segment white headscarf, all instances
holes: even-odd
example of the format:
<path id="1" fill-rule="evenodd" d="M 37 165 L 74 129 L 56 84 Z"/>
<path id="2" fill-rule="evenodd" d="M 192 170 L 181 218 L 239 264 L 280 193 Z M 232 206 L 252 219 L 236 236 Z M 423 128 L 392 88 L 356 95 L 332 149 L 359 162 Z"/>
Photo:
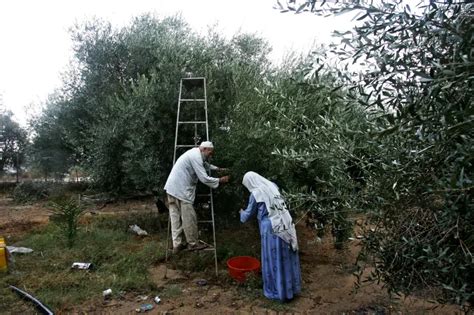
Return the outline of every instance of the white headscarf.
<path id="1" fill-rule="evenodd" d="M 268 212 L 268 217 L 271 223 L 273 233 L 289 244 L 294 251 L 298 250 L 296 230 L 291 217 L 284 201 L 276 185 L 262 176 L 254 172 L 248 172 L 244 175 L 242 183 L 253 195 L 257 202 L 264 202 Z"/>

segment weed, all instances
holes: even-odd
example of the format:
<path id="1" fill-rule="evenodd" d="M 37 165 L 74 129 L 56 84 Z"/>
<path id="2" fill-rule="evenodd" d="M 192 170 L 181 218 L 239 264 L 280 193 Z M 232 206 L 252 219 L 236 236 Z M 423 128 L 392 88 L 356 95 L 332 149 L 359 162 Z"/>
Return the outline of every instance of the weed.
<path id="1" fill-rule="evenodd" d="M 166 286 L 161 293 L 162 297 L 168 297 L 166 298 L 176 297 L 182 295 L 183 292 L 181 286 L 180 286 L 176 284 L 173 284 Z"/>
<path id="2" fill-rule="evenodd" d="M 277 312 L 286 312 L 284 313 L 291 311 L 291 307 L 287 304 L 284 302 L 279 301 L 275 300 L 266 300 L 262 305 L 263 308 L 273 310 Z"/>

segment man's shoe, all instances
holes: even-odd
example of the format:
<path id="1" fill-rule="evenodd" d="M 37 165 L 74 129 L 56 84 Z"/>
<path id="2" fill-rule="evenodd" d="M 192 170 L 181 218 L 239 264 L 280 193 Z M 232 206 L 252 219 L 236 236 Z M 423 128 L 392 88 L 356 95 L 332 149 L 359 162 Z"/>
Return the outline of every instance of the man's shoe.
<path id="1" fill-rule="evenodd" d="M 208 245 L 202 242 L 198 242 L 200 243 L 188 244 L 187 250 L 189 251 L 193 251 L 202 250 L 208 247 Z"/>
<path id="2" fill-rule="evenodd" d="M 180 244 L 176 247 L 174 247 L 172 252 L 173 254 L 177 254 L 186 248 L 186 245 L 184 244 Z"/>

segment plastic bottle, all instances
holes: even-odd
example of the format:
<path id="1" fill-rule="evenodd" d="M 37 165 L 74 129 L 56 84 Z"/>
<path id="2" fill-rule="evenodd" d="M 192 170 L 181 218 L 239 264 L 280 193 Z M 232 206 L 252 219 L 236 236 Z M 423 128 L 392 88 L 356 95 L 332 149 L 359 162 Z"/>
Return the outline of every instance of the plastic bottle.
<path id="1" fill-rule="evenodd" d="M 136 311 L 138 313 L 146 312 L 153 309 L 155 307 L 151 304 L 144 304 L 139 307 L 141 308 L 137 308 Z"/>

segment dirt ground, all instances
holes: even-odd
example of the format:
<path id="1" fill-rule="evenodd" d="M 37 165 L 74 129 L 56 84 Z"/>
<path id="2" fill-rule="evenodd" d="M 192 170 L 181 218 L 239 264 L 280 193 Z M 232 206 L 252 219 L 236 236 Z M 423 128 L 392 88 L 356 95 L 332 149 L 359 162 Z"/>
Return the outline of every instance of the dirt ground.
<path id="1" fill-rule="evenodd" d="M 358 241 L 351 241 L 346 250 L 335 250 L 329 238 L 320 243 L 315 241 L 314 231 L 302 225 L 298 225 L 298 231 L 303 282 L 303 292 L 291 302 L 283 304 L 267 300 L 262 296 L 261 291 L 238 285 L 229 279 L 225 269 L 221 268 L 219 278 L 203 274 L 167 269 L 167 279 L 163 279 L 166 265 L 160 264 L 150 269 L 150 273 L 160 292 L 167 292 L 158 305 L 153 302 L 154 294 L 140 296 L 125 292 L 120 298 L 104 301 L 101 296 L 84 304 L 72 307 L 65 313 L 92 314 L 120 314 L 135 313 L 135 309 L 143 304 L 150 303 L 155 307 L 147 314 L 180 314 L 184 313 L 221 314 L 245 314 L 249 313 L 266 314 L 463 314 L 457 306 L 433 304 L 419 297 L 408 297 L 401 299 L 391 298 L 381 285 L 367 284 L 354 293 L 354 264 L 359 250 Z M 47 224 L 49 214 L 46 207 L 42 204 L 23 206 L 14 205 L 11 199 L 1 195 L 0 200 L 0 234 L 9 239 L 14 239 L 36 227 Z M 150 202 L 135 201 L 110 205 L 100 209 L 91 207 L 90 211 L 109 214 L 153 209 L 154 205 Z M 196 280 L 206 278 L 207 285 L 199 285 Z"/>

